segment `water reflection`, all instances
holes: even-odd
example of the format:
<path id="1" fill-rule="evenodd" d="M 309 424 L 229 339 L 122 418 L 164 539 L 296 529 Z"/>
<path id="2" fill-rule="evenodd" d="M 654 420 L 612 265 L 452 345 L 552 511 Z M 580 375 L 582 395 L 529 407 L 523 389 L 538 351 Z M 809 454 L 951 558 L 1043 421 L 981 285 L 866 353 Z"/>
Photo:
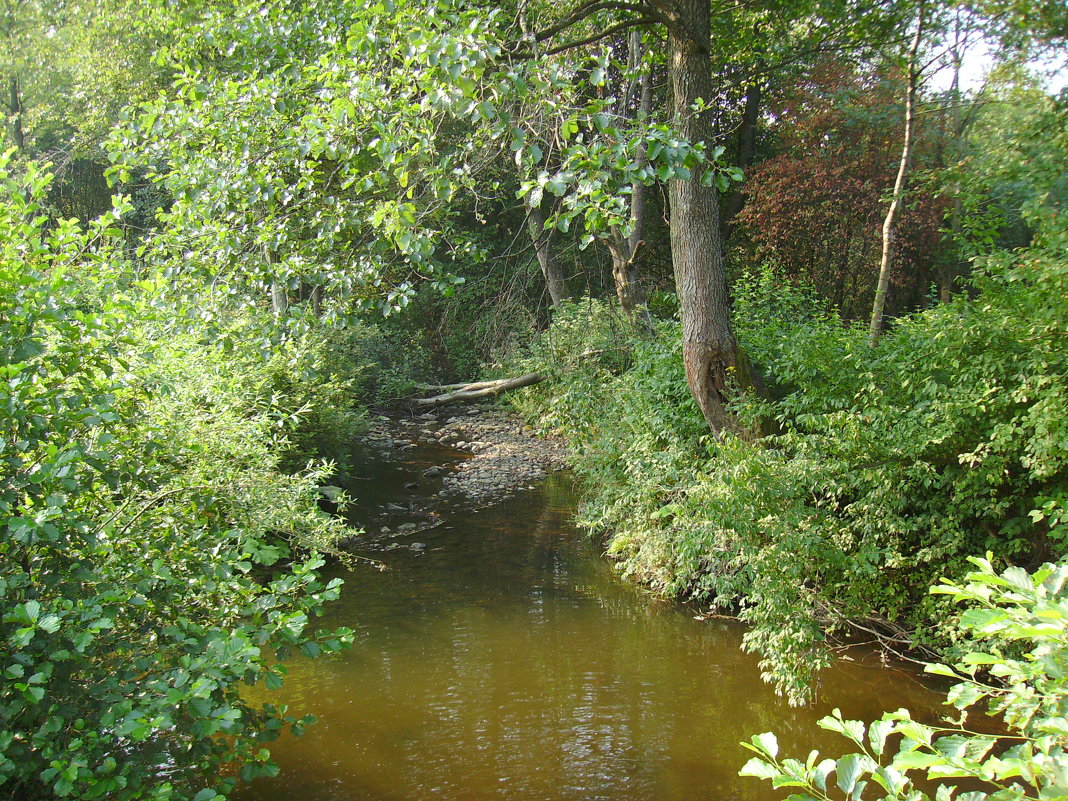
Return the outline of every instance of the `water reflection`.
<path id="1" fill-rule="evenodd" d="M 245 788 L 236 796 L 247 801 L 360 799 L 364 801 L 447 799 L 694 801 L 768 798 L 765 785 L 735 775 L 747 757 L 737 741 L 770 728 L 779 734 L 783 749 L 803 757 L 811 747 L 834 751 L 840 742 L 814 725 L 836 705 L 849 715 L 870 718 L 885 708 L 906 706 L 932 714 L 939 697 L 903 674 L 860 661 L 840 664 L 825 677 L 821 701 L 812 708 L 792 709 L 760 681 L 755 659 L 739 651 L 741 629 L 727 621 L 699 622 L 687 610 L 654 601 L 625 583 L 568 522 L 574 500 L 564 480 L 557 480 L 500 508 L 450 517 L 448 526 L 418 535 L 429 546 L 424 555 L 399 550 L 383 556 L 392 568 L 384 574 L 362 569 L 348 576 L 344 594 L 328 622 L 358 627 L 357 646 L 339 658 L 293 662 L 283 693 L 292 709 L 316 714 L 321 721 L 302 738 L 285 738 L 272 747 L 283 773 Z"/>

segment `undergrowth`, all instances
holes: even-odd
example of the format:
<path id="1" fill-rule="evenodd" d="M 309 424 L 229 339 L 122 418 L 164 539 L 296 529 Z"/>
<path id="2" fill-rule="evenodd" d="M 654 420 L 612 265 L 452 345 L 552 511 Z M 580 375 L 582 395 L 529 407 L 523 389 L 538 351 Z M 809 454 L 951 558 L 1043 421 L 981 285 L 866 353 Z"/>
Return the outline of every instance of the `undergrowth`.
<path id="1" fill-rule="evenodd" d="M 1000 563 L 1033 565 L 1064 555 L 1068 528 L 1068 367 L 1063 321 L 1068 318 L 1068 267 L 1063 226 L 1050 225 L 1031 251 L 997 254 L 976 265 L 973 294 L 899 321 L 874 350 L 867 345 L 865 330 L 847 324 L 810 292 L 765 273 L 744 278 L 735 289 L 735 324 L 739 342 L 767 377 L 768 397 L 740 395 L 733 408 L 748 434 L 714 439 L 703 425 L 684 383 L 677 322 L 659 320 L 650 335 L 620 326 L 607 303 L 583 300 L 558 310 L 552 326 L 507 368 L 548 370 L 552 378 L 511 401 L 527 418 L 570 438 L 587 493 L 579 521 L 601 537 L 622 571 L 661 593 L 737 610 L 752 625 L 744 643 L 761 654 L 764 676 L 795 702 L 809 697 L 813 669 L 827 663 L 826 634 L 858 622 L 881 633 L 941 648 L 951 648 L 953 635 L 944 625 L 944 601 L 926 592 L 941 576 L 963 576 L 969 555 L 990 551 Z"/>

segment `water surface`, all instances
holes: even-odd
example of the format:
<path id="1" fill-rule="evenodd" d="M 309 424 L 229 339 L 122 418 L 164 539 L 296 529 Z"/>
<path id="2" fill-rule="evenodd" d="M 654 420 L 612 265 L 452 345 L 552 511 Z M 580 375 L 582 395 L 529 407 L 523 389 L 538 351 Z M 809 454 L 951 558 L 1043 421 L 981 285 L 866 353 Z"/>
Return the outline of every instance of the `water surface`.
<path id="1" fill-rule="evenodd" d="M 928 718 L 939 714 L 939 695 L 918 683 L 915 672 L 885 665 L 858 650 L 824 674 L 819 700 L 811 707 L 792 709 L 760 680 L 757 659 L 740 651 L 741 626 L 727 620 L 695 621 L 694 610 L 654 600 L 619 578 L 593 545 L 569 524 L 576 497 L 566 477 L 560 476 L 495 508 L 449 514 L 439 528 L 389 542 L 406 546 L 418 539 L 427 549 L 374 552 L 390 567 L 384 573 L 360 566 L 347 575 L 342 600 L 333 605 L 326 624 L 349 625 L 359 632 L 354 648 L 331 659 L 294 660 L 280 698 L 297 714 L 315 713 L 320 722 L 300 738 L 284 737 L 271 746 L 282 774 L 243 788 L 233 797 L 247 801 L 491 801 L 741 801 L 775 798 L 769 784 L 736 776 L 749 755 L 737 743 L 753 734 L 774 729 L 784 752 L 803 758 L 813 746 L 834 755 L 841 752 L 841 740 L 815 726 L 836 705 L 850 716 L 870 719 L 903 705 Z M 439 451 L 418 451 L 363 489 L 394 501 L 434 490 L 430 482 L 402 490 Z"/>

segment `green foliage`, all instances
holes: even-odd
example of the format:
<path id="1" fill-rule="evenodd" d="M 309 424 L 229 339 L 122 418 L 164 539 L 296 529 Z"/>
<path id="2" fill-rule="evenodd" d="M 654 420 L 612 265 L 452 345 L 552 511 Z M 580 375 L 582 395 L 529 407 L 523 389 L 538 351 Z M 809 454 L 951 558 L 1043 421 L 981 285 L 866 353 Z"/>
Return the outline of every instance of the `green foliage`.
<path id="1" fill-rule="evenodd" d="M 859 750 L 836 759 L 821 759 L 815 750 L 803 761 L 779 757 L 776 738 L 771 732 L 755 736 L 745 746 L 756 754 L 739 773 L 771 781 L 774 788 L 790 788 L 789 801 L 872 798 L 917 801 L 1052 799 L 1068 797 L 1068 727 L 1064 715 L 1068 697 L 1068 564 L 1045 564 L 1033 574 L 1015 566 L 997 574 L 988 556 L 969 559 L 979 569 L 968 574 L 963 585 L 946 582 L 930 590 L 968 604 L 958 623 L 961 635 L 975 646 L 952 665 L 928 664 L 928 672 L 954 677 L 958 682 L 948 691 L 946 703 L 962 713 L 958 722 L 935 726 L 913 720 L 906 708 L 885 714 L 873 724 L 843 719 L 838 710 L 818 724 L 847 738 Z M 984 702 L 990 715 L 999 715 L 1009 731 L 1004 734 L 979 733 L 965 723 L 968 714 Z"/>
<path id="2" fill-rule="evenodd" d="M 609 552 L 621 560 L 622 569 L 660 591 L 737 609 L 752 625 L 744 643 L 761 653 L 764 676 L 795 701 L 805 698 L 812 669 L 825 661 L 824 632 L 854 618 L 890 621 L 914 630 L 929 643 L 948 644 L 937 624 L 944 611 L 924 590 L 940 575 L 964 570 L 967 554 L 990 549 L 998 559 L 1039 560 L 1064 553 L 1068 488 L 1068 377 L 1062 320 L 1068 319 L 1068 268 L 1063 221 L 1055 213 L 1035 216 L 1036 247 L 1021 253 L 1000 253 L 977 265 L 976 294 L 900 321 L 875 351 L 868 347 L 862 330 L 841 323 L 812 292 L 791 287 L 768 273 L 740 283 L 734 291 L 738 341 L 768 378 L 770 397 L 742 396 L 734 409 L 750 432 L 763 428 L 768 436 L 725 435 L 718 441 L 703 438 L 687 396 L 671 324 L 662 322 L 654 339 L 626 338 L 622 361 L 579 356 L 598 343 L 598 320 L 563 314 L 542 340 L 531 368 L 546 369 L 550 340 L 570 355 L 555 377 L 516 401 L 530 418 L 539 416 L 577 442 L 577 468 L 591 487 L 582 522 L 609 537 Z"/>
<path id="3" fill-rule="evenodd" d="M 943 180 L 955 186 L 962 208 L 958 230 L 959 247 L 966 256 L 989 253 L 994 247 L 1028 246 L 1035 231 L 1030 223 L 1037 208 L 1062 208 L 1068 201 L 1068 107 L 1039 88 L 1036 79 L 1018 66 L 1003 65 L 991 75 L 991 86 L 986 90 L 992 101 L 977 107 L 966 140 L 966 152 L 958 163 L 947 168 Z"/>
<path id="4" fill-rule="evenodd" d="M 558 197 L 552 221 L 561 229 L 583 226 L 583 247 L 611 228 L 628 229 L 627 198 L 633 184 L 695 177 L 725 189 L 741 172 L 722 163 L 724 147 L 687 142 L 661 121 L 643 118 L 626 125 L 605 87 L 605 70 L 619 68 L 606 52 L 587 58 L 508 58 L 529 47 L 512 16 L 454 0 L 361 3 L 272 1 L 206 12 L 165 54 L 178 74 L 169 90 L 131 110 L 110 141 L 113 175 L 124 181 L 141 169 L 172 198 L 159 212 L 161 228 L 147 239 L 144 254 L 176 271 L 218 277 L 260 293 L 269 285 L 321 287 L 361 308 L 404 309 L 424 284 L 446 294 L 455 291 L 457 266 L 486 258 L 482 240 L 470 231 L 485 219 L 484 205 L 512 203 L 516 192 L 536 204 L 544 196 Z M 500 178 L 510 156 L 520 174 Z M 643 147 L 648 157 L 636 161 L 632 155 Z"/>
<path id="5" fill-rule="evenodd" d="M 217 776 L 227 763 L 244 779 L 275 772 L 265 745 L 288 725 L 297 731 L 307 723 L 270 704 L 252 707 L 241 698 L 243 684 L 280 685 L 286 657 L 297 649 L 311 656 L 340 649 L 351 637 L 346 630 L 312 632 L 311 621 L 338 592 L 339 581 L 321 582 L 316 572 L 324 560 L 307 546 L 330 544 L 349 531 L 317 511 L 321 467 L 286 476 L 277 469 L 289 407 L 276 401 L 236 403 L 243 382 L 227 372 L 208 344 L 190 348 L 184 363 L 176 343 L 150 350 L 141 336 L 151 310 L 107 282 L 121 267 L 113 216 L 82 229 L 70 221 L 49 222 L 40 204 L 50 176 L 31 164 L 22 178 L 11 175 L 6 158 L 0 161 L 0 225 L 7 233 L 0 245 L 0 392 L 5 410 L 0 441 L 0 672 L 0 787 L 12 797 L 208 799 L 227 794 L 236 780 Z M 104 302 L 83 292 L 88 276 L 96 276 Z"/>
<path id="6" fill-rule="evenodd" d="M 163 226 L 146 252 L 185 271 L 230 278 L 259 289 L 273 281 L 322 286 L 360 303 L 398 309 L 410 302 L 417 284 L 427 280 L 444 292 L 453 284 L 446 270 L 453 259 L 476 256 L 467 236 L 450 225 L 451 202 L 470 182 L 464 162 L 469 141 L 437 133 L 453 124 L 479 124 L 478 97 L 484 72 L 501 47 L 494 40 L 495 15 L 462 12 L 449 3 L 298 3 L 283 1 L 213 11 L 185 32 L 168 55 L 180 73 L 170 92 L 138 107 L 112 140 L 111 153 L 120 178 L 143 165 L 174 200 L 161 214 Z M 208 236 L 213 247 L 197 246 Z"/>
<path id="7" fill-rule="evenodd" d="M 606 90 L 606 73 L 618 70 L 622 80 L 635 80 L 645 65 L 628 66 L 612 60 L 610 47 L 581 64 L 546 60 L 513 67 L 509 110 L 516 124 L 509 134 L 521 180 L 518 194 L 531 206 L 540 206 L 545 198 L 559 198 L 550 222 L 564 233 L 581 224 L 581 248 L 614 229 L 628 236 L 631 228 L 629 196 L 634 186 L 694 178 L 723 192 L 742 177 L 741 170 L 724 165 L 725 147 L 690 142 L 654 116 L 621 114 L 620 99 Z"/>
<path id="8" fill-rule="evenodd" d="M 364 364 L 360 377 L 354 388 L 360 401 L 382 407 L 392 407 L 416 393 L 416 382 L 426 380 L 434 371 L 424 333 L 411 324 L 413 314 L 405 312 L 372 325 L 352 319 L 343 326 L 334 326 L 327 334 L 331 352 L 335 361 L 353 358 L 356 353 Z"/>
<path id="9" fill-rule="evenodd" d="M 1065 530 L 1059 520 L 1068 478 L 1065 441 L 1066 365 L 1061 332 L 1066 313 L 1066 266 L 1058 235 L 1026 254 L 1003 254 L 981 266 L 975 299 L 962 298 L 900 322 L 875 352 L 866 347 L 861 330 L 845 327 L 823 312 L 799 313 L 793 292 L 738 292 L 739 340 L 774 379 L 771 400 L 748 399 L 737 410 L 752 425 L 768 420 L 778 431 L 753 448 L 726 441 L 706 492 L 722 500 L 714 531 L 693 554 L 726 553 L 717 570 L 703 568 L 681 576 L 715 598 L 742 597 L 747 618 L 757 624 L 745 640 L 763 654 L 766 674 L 792 693 L 802 662 L 796 658 L 799 643 L 819 644 L 818 628 L 849 618 L 886 619 L 906 624 L 929 642 L 945 642 L 936 624 L 943 612 L 922 590 L 944 572 L 961 570 L 967 554 L 990 549 L 1001 559 L 1032 560 L 1063 554 Z M 693 506 L 708 505 L 699 491 Z"/>
<path id="10" fill-rule="evenodd" d="M 164 314 L 144 323 L 136 335 L 143 348 L 132 357 L 131 371 L 137 376 L 139 390 L 149 399 L 141 410 L 148 422 L 168 430 L 153 436 L 177 446 L 181 441 L 199 453 L 232 437 L 233 453 L 217 453 L 217 463 L 197 457 L 209 471 L 233 463 L 244 469 L 257 464 L 295 474 L 307 469 L 312 456 L 340 458 L 365 425 L 362 403 L 370 370 L 363 347 L 368 331 L 358 324 L 347 326 L 297 325 L 275 330 L 263 310 L 217 308 L 218 314 L 207 313 L 211 303 L 207 298 L 194 317 L 169 314 L 176 310 L 164 305 Z M 250 428 L 263 432 L 250 437 Z"/>
<path id="11" fill-rule="evenodd" d="M 150 96 L 162 82 L 166 72 L 153 62 L 153 55 L 188 11 L 189 2 L 178 7 L 151 0 L 21 0 L 0 5 L 0 72 L 5 78 L 5 102 L 9 78 L 18 77 L 27 150 L 34 154 L 74 153 L 79 157 L 98 157 L 101 143 L 127 103 Z"/>
<path id="12" fill-rule="evenodd" d="M 651 338 L 644 337 L 611 301 L 587 298 L 563 302 L 555 311 L 551 325 L 528 346 L 522 356 L 506 363 L 503 370 L 511 374 L 521 370 L 545 370 L 551 379 L 510 398 L 525 416 L 538 419 L 542 429 L 563 431 L 574 438 L 580 451 L 625 448 L 631 444 L 625 430 L 613 427 L 620 420 L 604 417 L 605 408 L 618 408 L 622 414 L 630 413 L 629 402 L 650 403 L 622 425 L 638 430 L 646 419 L 652 427 L 657 419 L 664 431 L 685 430 L 696 432 L 700 427 L 685 425 L 696 405 L 689 401 L 684 379 L 677 385 L 681 371 L 677 325 L 663 322 Z M 681 404 L 657 402 L 630 391 L 630 381 L 638 382 L 635 388 L 646 390 L 666 382 Z"/>

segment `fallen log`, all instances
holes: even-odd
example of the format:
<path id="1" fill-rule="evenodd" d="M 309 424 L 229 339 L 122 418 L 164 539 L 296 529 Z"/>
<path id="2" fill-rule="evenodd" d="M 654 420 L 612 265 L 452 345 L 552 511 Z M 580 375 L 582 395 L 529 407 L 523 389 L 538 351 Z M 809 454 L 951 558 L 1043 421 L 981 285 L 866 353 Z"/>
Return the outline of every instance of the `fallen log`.
<path id="1" fill-rule="evenodd" d="M 511 379 L 499 379 L 476 382 L 462 382 L 450 384 L 433 385 L 429 384 L 416 384 L 417 388 L 424 391 L 442 393 L 455 390 L 476 390 L 498 385 L 504 381 L 513 380 Z"/>
<path id="2" fill-rule="evenodd" d="M 544 376 L 539 373 L 530 373 L 519 377 L 452 385 L 441 385 L 426 387 L 430 390 L 450 390 L 432 397 L 412 399 L 415 404 L 423 406 L 436 406 L 459 401 L 465 401 L 494 396 L 503 392 L 532 385 L 544 380 Z"/>

